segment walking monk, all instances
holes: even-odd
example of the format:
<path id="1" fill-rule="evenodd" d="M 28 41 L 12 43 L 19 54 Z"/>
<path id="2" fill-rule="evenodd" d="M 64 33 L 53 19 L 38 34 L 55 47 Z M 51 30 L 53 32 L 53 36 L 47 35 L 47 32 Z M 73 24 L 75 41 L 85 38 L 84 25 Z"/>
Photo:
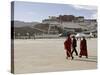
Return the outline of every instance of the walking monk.
<path id="1" fill-rule="evenodd" d="M 80 46 L 80 57 L 79 55 L 80 59 L 82 56 L 86 56 L 86 58 L 88 58 L 87 47 L 87 42 L 84 36 L 82 41 L 81 39 Z"/>
<path id="2" fill-rule="evenodd" d="M 71 46 L 72 42 L 70 37 L 70 33 L 69 35 L 68 33 L 66 41 L 65 40 L 64 45 L 66 53 L 66 58 L 67 60 L 69 56 L 70 57 L 73 59 L 73 57 L 71 51 Z"/>

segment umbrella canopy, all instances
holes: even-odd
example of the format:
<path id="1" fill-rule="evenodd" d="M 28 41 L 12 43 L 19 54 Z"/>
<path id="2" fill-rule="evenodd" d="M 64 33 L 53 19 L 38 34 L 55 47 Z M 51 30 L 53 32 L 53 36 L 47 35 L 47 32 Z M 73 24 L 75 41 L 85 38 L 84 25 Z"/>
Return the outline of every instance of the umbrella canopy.
<path id="1" fill-rule="evenodd" d="M 85 37 L 85 34 L 82 33 L 78 33 L 78 35 L 77 33 L 75 37 Z"/>

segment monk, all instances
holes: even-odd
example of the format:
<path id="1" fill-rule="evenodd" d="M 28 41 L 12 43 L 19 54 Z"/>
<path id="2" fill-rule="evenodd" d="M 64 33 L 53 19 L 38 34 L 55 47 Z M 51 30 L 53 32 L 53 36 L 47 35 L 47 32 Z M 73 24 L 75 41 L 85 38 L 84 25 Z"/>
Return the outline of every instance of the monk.
<path id="1" fill-rule="evenodd" d="M 87 47 L 87 42 L 84 36 L 82 41 L 81 39 L 80 46 L 80 53 L 79 57 L 81 58 L 82 56 L 86 56 L 86 58 L 88 58 Z"/>
<path id="2" fill-rule="evenodd" d="M 73 57 L 71 51 L 71 46 L 72 42 L 70 37 L 70 33 L 69 35 L 68 33 L 66 41 L 65 40 L 64 45 L 66 53 L 66 58 L 67 60 L 69 56 L 70 57 L 73 59 Z"/>

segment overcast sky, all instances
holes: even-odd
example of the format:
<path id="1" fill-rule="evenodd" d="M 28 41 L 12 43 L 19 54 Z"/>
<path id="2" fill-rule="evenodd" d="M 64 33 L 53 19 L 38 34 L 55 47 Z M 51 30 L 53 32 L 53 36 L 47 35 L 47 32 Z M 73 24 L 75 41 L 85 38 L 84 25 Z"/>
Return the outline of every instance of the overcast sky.
<path id="1" fill-rule="evenodd" d="M 80 5 L 75 5 L 63 4 L 59 4 L 45 3 L 41 3 L 27 2 L 19 1 L 15 1 L 14 4 L 14 20 L 29 22 L 33 22 L 35 21 L 40 22 L 44 19 L 48 18 L 48 16 L 52 16 L 67 15 L 72 15 L 79 16 L 83 16 L 88 19 L 97 19 L 97 7 L 95 6 L 88 6 L 84 5 L 86 6 Z"/>

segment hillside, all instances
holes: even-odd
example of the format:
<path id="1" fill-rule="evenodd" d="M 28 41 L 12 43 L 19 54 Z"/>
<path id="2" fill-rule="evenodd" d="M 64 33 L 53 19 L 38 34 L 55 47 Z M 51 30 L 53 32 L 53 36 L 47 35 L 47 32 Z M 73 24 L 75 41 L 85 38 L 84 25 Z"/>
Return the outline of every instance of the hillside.
<path id="1" fill-rule="evenodd" d="M 39 24 L 39 22 L 29 22 L 17 21 L 10 21 L 15 23 L 14 24 L 13 26 L 16 27 L 25 27 L 26 26 L 31 27 L 37 24 Z"/>

